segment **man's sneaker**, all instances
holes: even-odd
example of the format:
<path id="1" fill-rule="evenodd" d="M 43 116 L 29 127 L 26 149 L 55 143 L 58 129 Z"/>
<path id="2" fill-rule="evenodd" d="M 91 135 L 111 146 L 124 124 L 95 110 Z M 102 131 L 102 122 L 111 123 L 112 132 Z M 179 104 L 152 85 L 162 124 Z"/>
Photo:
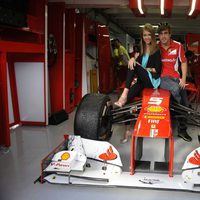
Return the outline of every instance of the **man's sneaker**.
<path id="1" fill-rule="evenodd" d="M 182 131 L 178 133 L 178 137 L 180 137 L 184 140 L 188 142 L 191 142 L 192 140 L 192 139 L 188 134 L 186 130 Z"/>

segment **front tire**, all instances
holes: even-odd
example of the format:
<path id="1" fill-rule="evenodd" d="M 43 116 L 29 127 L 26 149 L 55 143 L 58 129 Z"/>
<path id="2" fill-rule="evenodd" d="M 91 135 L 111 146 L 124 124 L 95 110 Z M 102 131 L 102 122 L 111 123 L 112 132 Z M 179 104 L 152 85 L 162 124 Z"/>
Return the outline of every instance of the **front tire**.
<path id="1" fill-rule="evenodd" d="M 88 94 L 84 96 L 79 105 L 76 112 L 74 126 L 74 131 L 75 135 L 79 135 L 84 138 L 96 140 L 108 140 L 111 138 L 112 134 L 111 127 L 112 129 L 112 118 L 109 114 L 109 113 L 112 108 L 111 102 L 109 97 L 107 95 L 101 94 Z"/>

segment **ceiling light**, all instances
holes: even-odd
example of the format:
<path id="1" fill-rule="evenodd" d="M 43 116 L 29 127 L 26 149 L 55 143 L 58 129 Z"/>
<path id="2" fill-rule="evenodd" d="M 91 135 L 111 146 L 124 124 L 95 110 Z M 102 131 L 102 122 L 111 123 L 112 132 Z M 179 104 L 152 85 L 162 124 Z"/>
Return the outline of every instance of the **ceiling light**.
<path id="1" fill-rule="evenodd" d="M 188 14 L 188 18 L 189 17 L 193 19 L 195 19 L 200 13 L 200 1 L 198 0 L 190 0 L 190 9 Z"/>
<path id="2" fill-rule="evenodd" d="M 141 12 L 139 13 L 143 15 L 144 13 L 142 9 L 142 5 L 141 0 L 137 0 L 138 10 Z"/>
<path id="3" fill-rule="evenodd" d="M 13 130 L 20 126 L 20 124 L 18 124 L 11 126 L 10 129 Z"/>
<path id="4" fill-rule="evenodd" d="M 161 15 L 164 15 L 164 4 L 165 4 L 164 0 L 160 0 L 160 9 Z"/>
<path id="5" fill-rule="evenodd" d="M 191 9 L 188 15 L 191 16 L 193 13 L 195 9 L 196 1 L 197 0 L 192 0 Z"/>
<path id="6" fill-rule="evenodd" d="M 152 24 L 153 28 L 158 28 L 158 25 L 153 25 Z M 140 28 L 143 28 L 145 26 L 143 25 L 139 25 Z"/>
<path id="7" fill-rule="evenodd" d="M 160 0 L 160 13 L 162 17 L 171 17 L 172 13 L 173 5 L 173 0 Z"/>
<path id="8" fill-rule="evenodd" d="M 144 9 L 143 11 L 144 8 L 143 7 L 144 3 L 143 5 L 143 0 L 129 0 L 129 6 L 132 11 L 136 17 L 144 17 Z"/>

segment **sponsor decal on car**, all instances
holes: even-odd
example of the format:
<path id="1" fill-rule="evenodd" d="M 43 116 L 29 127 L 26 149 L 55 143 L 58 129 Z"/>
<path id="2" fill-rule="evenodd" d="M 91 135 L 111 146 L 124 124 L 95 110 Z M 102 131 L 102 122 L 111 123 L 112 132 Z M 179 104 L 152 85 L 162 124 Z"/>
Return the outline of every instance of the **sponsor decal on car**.
<path id="1" fill-rule="evenodd" d="M 156 137 L 158 134 L 158 129 L 150 129 L 150 137 Z"/>
<path id="2" fill-rule="evenodd" d="M 149 106 L 144 109 L 148 112 L 155 113 L 162 113 L 167 110 L 163 107 L 159 106 Z"/>
<path id="3" fill-rule="evenodd" d="M 70 153 L 66 152 L 61 155 L 61 160 L 68 160 L 70 157 Z"/>
<path id="4" fill-rule="evenodd" d="M 165 119 L 165 116 L 154 116 L 148 115 L 150 116 L 146 115 L 143 117 L 146 119 Z"/>

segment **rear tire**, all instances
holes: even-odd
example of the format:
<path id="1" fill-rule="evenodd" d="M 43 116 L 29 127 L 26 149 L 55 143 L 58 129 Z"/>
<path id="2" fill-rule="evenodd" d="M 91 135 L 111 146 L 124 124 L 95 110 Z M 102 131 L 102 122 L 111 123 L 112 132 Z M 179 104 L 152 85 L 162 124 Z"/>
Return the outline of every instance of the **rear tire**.
<path id="1" fill-rule="evenodd" d="M 101 94 L 88 94 L 84 96 L 79 105 L 76 112 L 74 124 L 74 131 L 75 135 L 79 135 L 84 138 L 96 140 L 108 140 L 111 138 L 112 134 L 111 127 L 112 129 L 112 118 L 113 117 L 109 116 L 109 112 L 112 108 L 111 102 L 109 97 L 107 95 Z"/>

